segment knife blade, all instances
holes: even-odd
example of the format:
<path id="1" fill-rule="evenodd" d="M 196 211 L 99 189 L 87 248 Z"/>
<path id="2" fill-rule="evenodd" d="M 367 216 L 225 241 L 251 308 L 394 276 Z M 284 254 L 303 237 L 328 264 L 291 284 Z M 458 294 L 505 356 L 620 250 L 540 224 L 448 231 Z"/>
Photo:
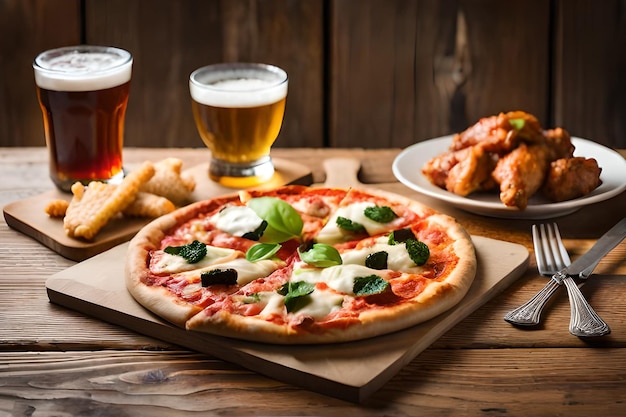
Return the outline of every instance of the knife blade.
<path id="1" fill-rule="evenodd" d="M 596 266 L 602 258 L 623 240 L 626 236 L 626 216 L 602 236 L 585 254 L 578 258 L 568 266 L 552 276 L 555 281 L 562 285 L 565 276 L 585 278 L 591 275 Z"/>

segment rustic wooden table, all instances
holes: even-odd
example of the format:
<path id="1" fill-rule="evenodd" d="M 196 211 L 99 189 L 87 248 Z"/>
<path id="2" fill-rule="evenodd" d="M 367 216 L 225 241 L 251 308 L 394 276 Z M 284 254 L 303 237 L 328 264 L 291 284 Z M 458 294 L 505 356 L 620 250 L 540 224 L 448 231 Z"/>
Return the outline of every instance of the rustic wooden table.
<path id="1" fill-rule="evenodd" d="M 582 286 L 582 291 L 612 329 L 611 335 L 586 341 L 568 334 L 569 306 L 564 290 L 560 292 L 546 311 L 543 325 L 533 330 L 516 329 L 501 320 L 505 313 L 530 298 L 547 280 L 538 276 L 532 255 L 527 273 L 444 335 L 360 405 L 298 388 L 246 370 L 238 365 L 200 354 L 94 319 L 49 302 L 44 285 L 49 276 L 76 264 L 8 226 L 3 219 L 0 223 L 0 415 L 188 415 L 192 414 L 245 416 L 256 415 L 385 415 L 389 416 L 442 415 L 555 416 L 622 415 L 625 409 L 626 371 L 626 241 L 612 251 L 595 270 L 598 275 Z M 361 160 L 360 181 L 417 199 L 457 218 L 472 234 L 522 244 L 532 253 L 530 230 L 532 221 L 488 218 L 466 213 L 412 191 L 395 181 L 390 165 L 399 150 L 325 149 L 276 149 L 273 155 L 310 166 L 315 183 L 324 181 L 323 159 L 345 155 Z M 47 176 L 47 155 L 44 148 L 0 148 L 0 206 L 50 190 L 52 185 Z M 626 192 L 612 199 L 585 208 L 557 219 L 572 258 L 580 256 L 604 232 L 625 215 Z M 200 149 L 126 149 L 126 165 L 177 155 L 188 166 L 206 162 L 207 151 Z"/>

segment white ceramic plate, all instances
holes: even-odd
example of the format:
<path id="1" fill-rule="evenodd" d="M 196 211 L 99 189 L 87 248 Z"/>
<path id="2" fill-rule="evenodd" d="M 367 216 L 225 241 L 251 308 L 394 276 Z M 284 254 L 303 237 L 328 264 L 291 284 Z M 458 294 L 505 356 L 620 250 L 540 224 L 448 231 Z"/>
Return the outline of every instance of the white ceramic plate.
<path id="1" fill-rule="evenodd" d="M 550 218 L 569 214 L 587 205 L 599 202 L 618 195 L 626 189 L 626 160 L 617 152 L 592 141 L 574 137 L 572 139 L 575 149 L 574 155 L 595 158 L 602 169 L 601 176 L 602 184 L 588 195 L 572 200 L 556 203 L 552 203 L 538 193 L 530 199 L 527 207 L 524 211 L 511 207 L 507 207 L 500 201 L 498 193 L 474 193 L 466 197 L 459 196 L 442 189 L 432 184 L 421 172 L 422 165 L 435 156 L 447 150 L 452 141 L 452 135 L 417 143 L 403 150 L 395 159 L 392 167 L 395 177 L 403 184 L 419 192 L 452 204 L 457 207 L 476 214 L 504 218 L 533 219 Z"/>

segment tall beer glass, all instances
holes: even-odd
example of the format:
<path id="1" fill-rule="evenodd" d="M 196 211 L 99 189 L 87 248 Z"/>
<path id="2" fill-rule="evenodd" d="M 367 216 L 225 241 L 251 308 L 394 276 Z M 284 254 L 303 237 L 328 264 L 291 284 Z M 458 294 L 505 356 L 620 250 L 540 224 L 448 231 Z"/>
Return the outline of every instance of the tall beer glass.
<path id="1" fill-rule="evenodd" d="M 242 188 L 258 185 L 270 179 L 275 171 L 270 155 L 270 149 L 277 137 L 281 128 L 287 95 L 288 78 L 285 71 L 277 67 L 265 64 L 243 63 L 225 63 L 207 66 L 196 70 L 190 76 L 190 91 L 195 122 L 202 140 L 212 153 L 212 159 L 209 168 L 209 175 L 211 179 L 227 187 Z"/>
<path id="2" fill-rule="evenodd" d="M 57 187 L 68 192 L 74 182 L 79 181 L 85 184 L 93 180 L 116 183 L 123 179 L 122 153 L 125 115 L 129 95 L 132 63 L 133 59 L 130 53 L 121 49 L 110 47 L 82 45 L 60 48 L 43 52 L 35 58 L 33 65 L 38 99 L 43 115 L 45 136 L 50 156 L 50 177 Z"/>

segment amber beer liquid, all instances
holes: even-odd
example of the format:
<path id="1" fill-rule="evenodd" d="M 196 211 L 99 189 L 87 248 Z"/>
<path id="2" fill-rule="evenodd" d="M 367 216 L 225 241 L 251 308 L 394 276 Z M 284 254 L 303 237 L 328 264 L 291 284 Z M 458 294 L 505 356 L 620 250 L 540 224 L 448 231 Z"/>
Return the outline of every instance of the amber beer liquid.
<path id="1" fill-rule="evenodd" d="M 93 180 L 116 183 L 123 179 L 122 151 L 124 134 L 124 122 L 130 87 L 132 56 L 127 52 L 118 48 L 85 46 L 77 46 L 57 49 L 40 54 L 33 63 L 38 98 L 43 116 L 45 137 L 50 156 L 50 177 L 57 187 L 67 192 L 76 180 L 86 184 Z"/>
<path id="2" fill-rule="evenodd" d="M 212 153 L 209 174 L 213 180 L 223 185 L 236 188 L 257 185 L 266 181 L 273 176 L 274 169 L 270 156 L 270 150 L 280 131 L 285 108 L 287 91 L 287 74 L 278 68 L 262 64 L 219 64 L 198 69 L 190 76 L 190 89 L 194 119 L 202 140 Z"/>

